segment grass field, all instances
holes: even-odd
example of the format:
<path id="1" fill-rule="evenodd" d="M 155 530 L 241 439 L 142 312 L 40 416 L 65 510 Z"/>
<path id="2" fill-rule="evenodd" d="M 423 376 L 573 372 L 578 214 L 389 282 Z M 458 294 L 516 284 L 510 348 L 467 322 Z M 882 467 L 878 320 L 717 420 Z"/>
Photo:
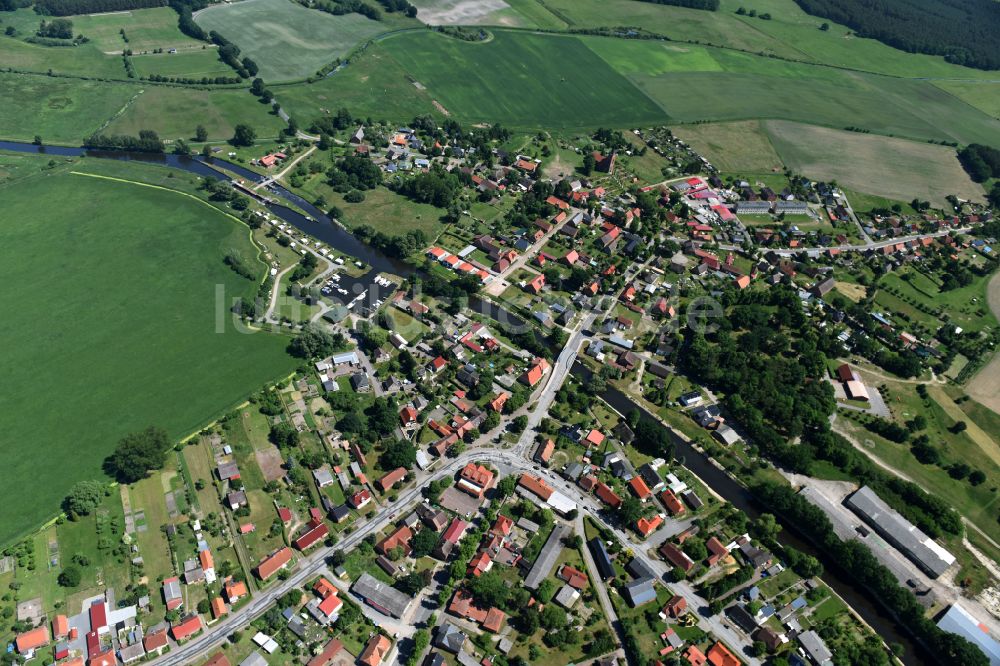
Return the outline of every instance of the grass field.
<path id="1" fill-rule="evenodd" d="M 125 79 L 126 73 L 120 52 L 116 55 L 105 54 L 96 46 L 90 43 L 77 46 L 44 46 L 6 37 L 0 37 L 0 62 L 6 68 L 43 74 L 50 72 L 69 75 L 102 78 Z"/>
<path id="2" fill-rule="evenodd" d="M 956 96 L 991 116 L 995 118 L 1000 118 L 1000 82 L 946 81 L 934 81 L 938 87 Z"/>
<path id="3" fill-rule="evenodd" d="M 243 90 L 206 90 L 176 87 L 146 86 L 143 91 L 107 128 L 110 132 L 136 135 L 142 129 L 154 129 L 165 139 L 191 138 L 198 124 L 205 126 L 210 140 L 217 141 L 231 138 L 238 123 L 248 123 L 256 128 L 259 139 L 278 136 L 285 123 L 270 111 L 270 107 L 261 104 Z"/>
<path id="4" fill-rule="evenodd" d="M 124 48 L 130 48 L 135 53 L 161 48 L 167 50 L 174 48 L 179 50 L 200 49 L 205 43 L 183 34 L 178 27 L 178 14 L 168 6 L 119 12 L 70 17 L 74 24 L 74 30 L 85 35 L 104 52 L 112 51 L 119 52 Z M 128 40 L 126 45 L 119 31 L 124 29 Z"/>
<path id="5" fill-rule="evenodd" d="M 649 41 L 529 33 L 495 30 L 492 41 L 474 44 L 427 32 L 412 32 L 390 36 L 357 57 L 351 65 L 318 84 L 277 89 L 276 96 L 302 120 L 343 104 L 359 114 L 404 121 L 438 103 L 435 116 L 452 115 L 467 122 L 500 122 L 515 129 L 617 127 L 676 122 L 782 119 L 833 127 L 858 126 L 876 133 L 902 137 L 991 143 L 1000 133 L 1000 122 L 930 82 L 880 76 L 817 65 L 779 60 L 720 48 Z"/>
<path id="6" fill-rule="evenodd" d="M 683 125 L 672 128 L 675 135 L 688 143 L 722 172 L 772 173 L 776 168 L 781 173 L 783 164 L 760 121 L 753 120 L 725 123 L 716 123 L 696 125 Z"/>
<path id="7" fill-rule="evenodd" d="M 197 78 L 234 77 L 235 73 L 233 69 L 218 59 L 218 52 L 214 49 L 178 51 L 174 54 L 167 53 L 139 55 L 133 57 L 132 61 L 139 76 L 148 77 L 152 75 Z"/>
<path id="8" fill-rule="evenodd" d="M 40 134 L 46 142 L 80 145 L 84 137 L 92 133 L 126 105 L 139 89 L 134 85 L 5 73 L 0 73 L 0 88 L 9 99 L 16 99 L 19 103 L 0 105 L 0 136 L 11 139 L 31 140 L 34 135 Z"/>
<path id="9" fill-rule="evenodd" d="M 470 43 L 432 33 L 406 33 L 384 40 L 379 47 L 399 63 L 403 71 L 428 89 L 433 97 L 449 112 L 467 121 L 478 122 L 500 121 L 511 127 L 570 128 L 605 124 L 615 126 L 663 121 L 665 117 L 662 111 L 592 52 L 580 38 L 565 36 L 545 36 L 499 31 L 489 43 Z M 369 85 L 379 86 L 382 81 L 371 81 Z M 335 76 L 345 76 L 349 68 Z"/>
<path id="10" fill-rule="evenodd" d="M 909 201 L 915 197 L 929 201 L 936 206 L 947 206 L 945 195 L 954 194 L 963 199 L 982 200 L 984 194 L 981 186 L 971 181 L 955 156 L 955 150 L 949 147 L 886 137 L 872 134 L 863 134 L 782 121 L 766 121 L 764 125 L 774 146 L 784 162 L 794 171 L 815 179 L 836 180 L 840 185 L 894 199 Z"/>
<path id="11" fill-rule="evenodd" d="M 5 351 L 0 366 L 8 388 L 0 407 L 5 425 L 0 444 L 7 454 L 6 477 L 11 481 L 0 488 L 0 542 L 5 542 L 54 513 L 63 494 L 76 479 L 101 478 L 100 463 L 123 434 L 154 424 L 165 427 L 173 438 L 191 431 L 266 381 L 289 370 L 294 364 L 284 351 L 286 339 L 263 334 L 243 335 L 228 324 L 216 334 L 216 291 L 219 286 L 232 298 L 256 288 L 223 265 L 222 256 L 232 248 L 255 257 L 246 229 L 203 204 L 168 191 L 69 174 L 63 167 L 2 186 L 7 215 L 19 224 L 0 227 L 0 242 L 8 251 L 0 276 L 6 285 L 0 343 Z M 41 478 L 46 482 L 27 491 L 26 481 Z"/>
<path id="12" fill-rule="evenodd" d="M 564 29 L 568 24 L 536 0 L 416 0 L 415 4 L 418 8 L 418 18 L 429 25 L 474 25 L 553 29 Z"/>
<path id="13" fill-rule="evenodd" d="M 355 13 L 338 16 L 306 8 L 289 0 L 246 0 L 237 3 L 216 5 L 199 12 L 196 17 L 197 23 L 206 30 L 217 30 L 240 47 L 244 55 L 251 57 L 260 67 L 259 76 L 270 83 L 305 78 L 338 58 L 348 54 L 356 45 L 377 35 L 400 26 L 400 20 L 406 25 L 417 26 L 417 22 L 389 15 L 387 20 L 373 21 Z"/>

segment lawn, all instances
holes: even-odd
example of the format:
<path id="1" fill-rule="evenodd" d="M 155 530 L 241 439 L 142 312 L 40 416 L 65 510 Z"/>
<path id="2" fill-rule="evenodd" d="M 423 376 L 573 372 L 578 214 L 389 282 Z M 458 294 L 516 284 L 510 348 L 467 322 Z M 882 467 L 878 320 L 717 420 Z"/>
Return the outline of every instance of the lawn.
<path id="1" fill-rule="evenodd" d="M 172 438 L 191 432 L 268 380 L 287 372 L 295 363 L 285 352 L 285 337 L 241 334 L 226 320 L 224 302 L 215 303 L 217 288 L 229 298 L 255 291 L 256 285 L 236 275 L 221 262 L 226 251 L 237 250 L 252 261 L 256 253 L 243 227 L 204 204 L 169 191 L 75 175 L 58 169 L 0 187 L 8 216 L 19 224 L 0 229 L 0 241 L 9 253 L 0 273 L 6 285 L 5 318 L 0 330 L 0 345 L 5 351 L 0 368 L 10 389 L 0 407 L 5 425 L 0 444 L 7 453 L 7 482 L 0 491 L 0 542 L 6 542 L 53 514 L 69 486 L 78 479 L 101 478 L 101 462 L 122 435 L 154 424 L 165 428 Z M 36 479 L 42 474 L 47 482 L 29 491 L 21 480 Z M 53 299 L 37 297 L 40 293 L 58 295 Z"/>
<path id="2" fill-rule="evenodd" d="M 147 85 L 135 99 L 108 127 L 109 132 L 137 135 L 141 129 L 154 129 L 163 139 L 192 138 L 198 124 L 205 126 L 210 141 L 228 140 L 232 137 L 237 124 L 244 123 L 252 125 L 256 130 L 259 139 L 277 136 L 286 125 L 279 117 L 271 113 L 270 107 L 259 103 L 244 90 L 234 89 L 211 90 Z"/>
<path id="3" fill-rule="evenodd" d="M 764 123 L 771 141 L 784 162 L 794 171 L 813 179 L 834 180 L 845 187 L 908 202 L 916 196 L 937 206 L 946 206 L 946 195 L 953 194 L 964 199 L 983 200 L 983 187 L 972 182 L 957 160 L 953 148 L 921 142 L 819 127 L 797 123 L 771 120 Z"/>
<path id="4" fill-rule="evenodd" d="M 400 27 L 416 27 L 419 23 L 387 14 L 389 20 L 373 21 L 359 14 L 351 13 L 338 16 L 305 7 L 289 0 L 245 0 L 241 2 L 219 4 L 196 13 L 196 22 L 207 31 L 217 30 L 241 48 L 242 54 L 253 59 L 260 68 L 259 76 L 269 82 L 275 82 L 304 79 L 336 59 L 345 56 L 357 45 L 381 33 Z"/>
<path id="5" fill-rule="evenodd" d="M 672 128 L 675 135 L 689 144 L 722 172 L 772 173 L 776 169 L 780 172 L 784 166 L 760 120 L 746 121 L 679 126 Z"/>
<path id="6" fill-rule="evenodd" d="M 19 100 L 17 104 L 0 104 L 0 134 L 3 138 L 30 141 L 37 133 L 47 143 L 79 146 L 85 137 L 98 129 L 140 91 L 136 85 L 81 80 L 22 74 L 0 73 L 0 87 L 6 98 Z"/>

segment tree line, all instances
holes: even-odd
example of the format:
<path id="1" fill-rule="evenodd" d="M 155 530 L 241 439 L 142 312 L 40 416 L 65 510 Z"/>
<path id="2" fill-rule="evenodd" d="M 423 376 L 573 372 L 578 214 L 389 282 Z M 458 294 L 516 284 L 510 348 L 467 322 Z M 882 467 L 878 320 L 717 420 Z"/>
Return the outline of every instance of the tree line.
<path id="1" fill-rule="evenodd" d="M 155 131 L 149 130 L 141 130 L 138 137 L 127 135 L 110 135 L 95 133 L 84 140 L 84 147 L 90 149 L 135 152 L 164 153 L 164 144 Z"/>
<path id="2" fill-rule="evenodd" d="M 944 56 L 946 61 L 970 67 L 987 70 L 1000 69 L 1000 10 L 994 0 L 919 0 L 871 2 L 867 0 L 795 0 L 806 13 L 825 18 L 848 26 L 860 36 L 875 39 L 895 48 L 909 52 Z"/>
<path id="3" fill-rule="evenodd" d="M 719 0 L 639 0 L 641 1 L 656 4 L 675 6 L 712 11 L 716 11 L 719 7 Z"/>
<path id="4" fill-rule="evenodd" d="M 35 5 L 35 11 L 40 14 L 51 16 L 66 16 L 84 14 L 110 12 L 167 6 L 167 0 L 39 0 Z"/>

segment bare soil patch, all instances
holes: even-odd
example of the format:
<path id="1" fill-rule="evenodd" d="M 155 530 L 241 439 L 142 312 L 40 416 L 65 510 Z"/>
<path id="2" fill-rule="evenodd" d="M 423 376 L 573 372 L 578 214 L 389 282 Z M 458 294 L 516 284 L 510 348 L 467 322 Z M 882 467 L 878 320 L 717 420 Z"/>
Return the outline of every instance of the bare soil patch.
<path id="1" fill-rule="evenodd" d="M 255 456 L 264 478 L 266 482 L 275 481 L 283 477 L 285 473 L 282 467 L 283 460 L 280 452 L 275 446 L 270 448 L 255 451 Z"/>

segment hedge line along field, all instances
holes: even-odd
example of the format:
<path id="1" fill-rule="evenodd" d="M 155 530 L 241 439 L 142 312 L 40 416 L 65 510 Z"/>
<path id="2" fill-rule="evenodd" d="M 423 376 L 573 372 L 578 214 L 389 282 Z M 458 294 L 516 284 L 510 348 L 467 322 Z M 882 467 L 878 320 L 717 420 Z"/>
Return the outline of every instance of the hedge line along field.
<path id="1" fill-rule="evenodd" d="M 295 361 L 285 353 L 288 338 L 264 333 L 240 334 L 228 319 L 223 333 L 216 333 L 216 288 L 221 286 L 229 298 L 253 293 L 257 286 L 223 265 L 224 254 L 235 249 L 263 272 L 245 226 L 202 203 L 174 192 L 71 174 L 68 169 L 87 170 L 87 159 L 0 186 L 7 223 L 0 225 L 0 242 L 7 252 L 1 266 L 4 317 L 0 321 L 0 369 L 6 385 L 0 400 L 0 447 L 4 452 L 4 483 L 0 485 L 0 543 L 7 543 L 57 511 L 61 499 L 76 480 L 102 478 L 101 463 L 124 434 L 156 423 L 176 438 L 196 429 L 265 383 L 293 369 Z"/>
<path id="2" fill-rule="evenodd" d="M 196 22 L 207 31 L 215 30 L 240 47 L 242 54 L 251 57 L 260 67 L 259 76 L 269 83 L 301 79 L 311 75 L 337 58 L 345 55 L 358 44 L 379 34 L 402 27 L 416 27 L 420 25 L 417 21 L 393 14 L 383 14 L 383 21 L 374 21 L 355 13 L 336 16 L 286 0 L 245 0 L 231 4 L 219 4 L 198 12 L 195 17 Z"/>
<path id="3" fill-rule="evenodd" d="M 863 134 L 783 121 L 765 121 L 765 126 L 773 144 L 786 165 L 794 171 L 815 179 L 834 180 L 846 187 L 898 200 L 909 201 L 915 197 L 929 201 L 936 206 L 947 207 L 946 195 L 953 194 L 960 198 L 983 201 L 984 195 L 982 187 L 972 182 L 956 158 L 954 148 L 870 134 Z"/>

